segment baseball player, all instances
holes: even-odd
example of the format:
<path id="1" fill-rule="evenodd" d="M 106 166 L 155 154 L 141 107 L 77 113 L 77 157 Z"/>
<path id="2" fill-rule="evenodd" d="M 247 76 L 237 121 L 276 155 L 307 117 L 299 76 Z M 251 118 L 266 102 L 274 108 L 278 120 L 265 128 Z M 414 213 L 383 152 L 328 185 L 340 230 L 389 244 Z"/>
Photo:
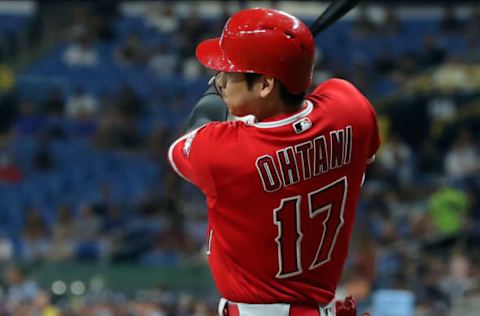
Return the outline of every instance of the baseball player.
<path id="1" fill-rule="evenodd" d="M 177 174 L 200 188 L 207 197 L 209 223 L 206 242 L 211 270 L 218 289 L 222 296 L 219 306 L 219 315 L 260 316 L 308 316 L 357 315 L 353 299 L 335 303 L 335 292 L 348 251 L 357 202 L 367 165 L 372 162 L 380 143 L 375 112 L 368 100 L 349 82 L 336 78 L 319 84 L 309 95 L 304 94 L 311 84 L 315 43 L 309 28 L 296 17 L 277 10 L 256 8 L 239 11 L 228 20 L 220 38 L 206 40 L 198 45 L 195 55 L 203 65 L 218 72 L 212 86 L 198 103 L 189 121 L 190 131 L 172 144 L 168 154 L 170 163 Z M 228 115 L 250 119 L 226 121 Z"/>

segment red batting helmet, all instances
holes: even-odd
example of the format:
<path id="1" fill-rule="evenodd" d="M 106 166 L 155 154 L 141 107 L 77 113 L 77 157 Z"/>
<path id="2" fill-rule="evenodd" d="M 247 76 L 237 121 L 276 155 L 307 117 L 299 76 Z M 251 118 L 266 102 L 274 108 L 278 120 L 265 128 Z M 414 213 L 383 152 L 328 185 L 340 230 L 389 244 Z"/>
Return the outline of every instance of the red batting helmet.
<path id="1" fill-rule="evenodd" d="M 255 73 L 267 75 L 275 78 L 282 82 L 290 93 L 297 94 L 305 91 L 311 85 L 315 45 L 313 37 L 307 26 L 297 18 L 284 12 L 271 9 L 255 8 L 240 11 L 233 15 L 226 24 L 220 38 L 205 40 L 197 46 L 196 53 L 197 58 L 205 67 L 219 71 Z"/>

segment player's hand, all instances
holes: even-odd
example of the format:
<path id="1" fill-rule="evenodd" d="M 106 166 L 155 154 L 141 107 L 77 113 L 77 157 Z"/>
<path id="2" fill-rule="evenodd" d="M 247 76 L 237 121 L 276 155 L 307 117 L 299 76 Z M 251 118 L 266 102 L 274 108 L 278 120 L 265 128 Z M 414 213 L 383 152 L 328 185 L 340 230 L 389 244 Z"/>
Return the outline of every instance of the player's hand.
<path id="1" fill-rule="evenodd" d="M 339 316 L 357 316 L 357 308 L 355 300 L 352 296 L 348 296 L 343 300 L 341 300 L 335 301 L 335 307 L 336 315 Z M 370 316 L 368 315 L 370 314 L 366 313 L 361 316 Z"/>

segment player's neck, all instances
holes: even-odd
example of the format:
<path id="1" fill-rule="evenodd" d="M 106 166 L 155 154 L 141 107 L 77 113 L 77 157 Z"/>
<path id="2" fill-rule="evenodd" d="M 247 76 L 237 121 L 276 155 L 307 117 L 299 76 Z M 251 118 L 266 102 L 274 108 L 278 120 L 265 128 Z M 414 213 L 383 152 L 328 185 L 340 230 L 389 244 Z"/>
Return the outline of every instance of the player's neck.
<path id="1" fill-rule="evenodd" d="M 255 115 L 258 122 L 280 115 L 295 113 L 302 109 L 304 105 L 304 101 L 303 101 L 297 105 L 290 105 L 285 103 L 280 100 L 272 100 L 272 102 L 267 102 L 261 107 L 262 111 L 260 111 Z"/>

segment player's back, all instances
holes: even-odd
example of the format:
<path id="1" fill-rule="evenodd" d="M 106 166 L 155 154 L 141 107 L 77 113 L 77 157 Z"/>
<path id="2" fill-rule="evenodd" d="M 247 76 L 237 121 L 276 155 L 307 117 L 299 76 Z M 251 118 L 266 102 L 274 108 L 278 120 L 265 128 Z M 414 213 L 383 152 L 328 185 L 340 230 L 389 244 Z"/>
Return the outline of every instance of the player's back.
<path id="1" fill-rule="evenodd" d="M 203 175 L 195 181 L 206 194 L 209 211 L 208 248 L 211 269 L 220 294 L 230 301 L 248 303 L 329 303 L 333 298 L 347 253 L 357 201 L 368 159 L 374 154 L 379 144 L 375 114 L 368 101 L 350 84 L 342 80 L 334 79 L 322 84 L 308 97 L 304 107 L 297 113 L 277 117 L 258 123 L 229 122 L 209 124 L 192 137 L 188 146 L 202 162 L 202 170 L 195 170 Z"/>
<path id="2" fill-rule="evenodd" d="M 376 149 L 374 143 L 375 116 L 368 102 L 348 83 L 338 80 L 330 80 L 318 88 L 309 97 L 305 108 L 297 113 L 250 125 L 238 123 L 223 135 L 225 139 L 218 154 L 214 156 L 211 165 L 217 192 L 210 216 L 212 239 L 210 243 L 210 265 L 221 294 L 233 301 L 260 303 L 279 301 L 286 302 L 328 302 L 332 299 L 346 256 L 358 196 L 367 160 Z"/>

